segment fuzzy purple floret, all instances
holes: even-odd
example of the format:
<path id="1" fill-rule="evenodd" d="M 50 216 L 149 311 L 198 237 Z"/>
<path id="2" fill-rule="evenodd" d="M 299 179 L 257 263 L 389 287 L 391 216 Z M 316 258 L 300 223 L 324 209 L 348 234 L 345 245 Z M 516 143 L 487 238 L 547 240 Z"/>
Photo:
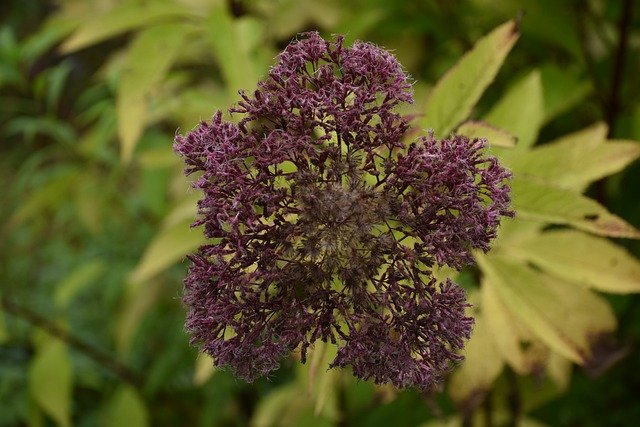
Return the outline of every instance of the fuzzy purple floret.
<path id="1" fill-rule="evenodd" d="M 186 160 L 187 174 L 199 173 L 193 187 L 203 190 L 196 226 L 202 226 L 209 243 L 190 256 L 192 264 L 185 282 L 184 301 L 189 310 L 186 326 L 194 343 L 211 356 L 217 365 L 230 367 L 237 376 L 250 381 L 278 369 L 282 358 L 298 347 L 304 362 L 308 347 L 319 339 L 340 346 L 331 366 L 351 366 L 356 377 L 407 387 L 430 388 L 449 368 L 470 336 L 473 320 L 465 315 L 465 292 L 453 282 L 436 283 L 431 270 L 436 264 L 461 268 L 472 261 L 471 250 L 488 250 L 502 216 L 510 216 L 508 172 L 483 152 L 484 141 L 457 136 L 439 140 L 430 135 L 408 145 L 404 141 L 410 124 L 394 110 L 398 104 L 412 101 L 410 81 L 393 55 L 371 44 L 359 42 L 347 49 L 339 36 L 334 42 L 325 41 L 316 33 L 306 33 L 303 39 L 289 45 L 252 96 L 242 92 L 242 101 L 230 112 L 242 114 L 238 124 L 224 120 L 220 111 L 185 136 L 176 136 L 174 150 Z"/>

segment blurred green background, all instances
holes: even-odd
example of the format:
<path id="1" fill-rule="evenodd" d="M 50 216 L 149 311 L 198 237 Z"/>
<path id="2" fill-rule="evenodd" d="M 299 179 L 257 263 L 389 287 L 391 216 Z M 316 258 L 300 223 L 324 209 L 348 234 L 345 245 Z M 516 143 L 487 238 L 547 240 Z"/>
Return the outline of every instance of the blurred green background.
<path id="1" fill-rule="evenodd" d="M 520 138 L 542 145 L 586 128 L 606 139 L 624 140 L 625 154 L 599 158 L 592 152 L 588 166 L 617 164 L 588 176 L 594 184 L 575 187 L 636 228 L 640 227 L 640 165 L 637 161 L 640 131 L 640 6 L 631 0 L 327 0 L 4 0 L 0 9 L 0 199 L 0 425 L 121 426 L 167 425 L 234 426 L 400 426 L 435 425 L 607 426 L 634 425 L 640 417 L 640 347 L 640 274 L 638 241 L 582 223 L 590 216 L 569 220 L 533 212 L 547 232 L 562 224 L 617 239 L 583 244 L 584 255 L 606 253 L 614 260 L 590 287 L 600 292 L 597 298 L 615 314 L 607 338 L 583 344 L 589 355 L 582 363 L 570 357 L 555 359 L 554 335 L 525 322 L 534 338 L 519 341 L 522 348 L 539 346 L 544 355 L 526 369 L 491 349 L 492 328 L 477 326 L 488 337 L 467 370 L 434 392 L 401 391 L 354 380 L 349 372 L 326 372 L 322 353 L 303 367 L 291 356 L 274 377 L 246 384 L 224 371 L 215 371 L 207 358 L 197 355 L 183 330 L 182 282 L 187 266 L 184 256 L 203 242 L 200 230 L 189 230 L 198 197 L 182 174 L 182 164 L 170 148 L 177 128 L 183 133 L 238 100 L 237 89 L 251 89 L 297 32 L 312 30 L 370 41 L 392 50 L 415 80 L 415 112 L 429 111 L 431 87 L 478 41 L 509 19 L 516 19 L 521 33 L 493 82 L 471 112 L 471 118 L 482 118 Z M 484 274 L 471 268 L 458 278 L 474 297 Z M 567 312 L 591 313 L 571 291 L 568 295 Z M 517 171 L 529 162 L 506 154 L 505 161 Z M 564 159 L 535 151 L 552 165 L 564 166 Z M 615 280 L 630 284 L 621 291 Z"/>

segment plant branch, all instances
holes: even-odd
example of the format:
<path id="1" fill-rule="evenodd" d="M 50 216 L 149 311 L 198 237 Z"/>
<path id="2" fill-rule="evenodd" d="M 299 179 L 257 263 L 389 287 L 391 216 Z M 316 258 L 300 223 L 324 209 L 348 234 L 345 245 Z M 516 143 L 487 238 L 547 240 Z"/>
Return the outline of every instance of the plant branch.
<path id="1" fill-rule="evenodd" d="M 582 6 L 578 6 L 575 10 L 577 18 L 576 20 L 578 36 L 581 50 L 586 69 L 592 81 L 595 91 L 595 95 L 602 108 L 606 109 L 607 102 L 603 85 L 598 76 L 595 62 L 590 53 L 588 47 L 587 24 L 586 22 L 588 18 L 587 13 Z"/>
<path id="2" fill-rule="evenodd" d="M 630 27 L 632 12 L 632 0 L 624 0 L 621 15 L 618 24 L 618 32 L 619 36 L 617 49 L 611 77 L 611 84 L 609 97 L 605 113 L 607 122 L 609 129 L 609 137 L 614 133 L 616 124 L 620 108 L 620 95 L 621 85 L 623 78 L 628 42 L 628 38 Z"/>
<path id="3" fill-rule="evenodd" d="M 126 382 L 139 389 L 143 388 L 144 382 L 144 378 L 116 359 L 110 354 L 95 346 L 77 337 L 47 318 L 26 307 L 17 304 L 4 296 L 0 296 L 0 308 L 6 312 L 22 319 L 46 332 L 84 354 L 125 382 Z"/>
<path id="4" fill-rule="evenodd" d="M 505 371 L 508 384 L 507 402 L 510 414 L 510 418 L 508 426 L 513 427 L 518 426 L 522 408 L 521 398 L 517 381 L 517 374 L 508 366 Z"/>
<path id="5" fill-rule="evenodd" d="M 492 427 L 494 424 L 493 416 L 492 397 L 492 391 L 488 390 L 482 405 L 483 410 L 484 422 L 485 427 Z"/>

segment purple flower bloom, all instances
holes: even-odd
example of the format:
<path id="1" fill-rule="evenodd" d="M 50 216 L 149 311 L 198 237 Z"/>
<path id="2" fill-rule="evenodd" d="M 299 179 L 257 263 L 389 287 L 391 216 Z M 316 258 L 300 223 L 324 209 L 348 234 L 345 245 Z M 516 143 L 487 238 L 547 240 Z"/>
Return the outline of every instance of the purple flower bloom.
<path id="1" fill-rule="evenodd" d="M 510 216 L 508 174 L 494 159 L 483 154 L 484 141 L 457 136 L 437 141 L 432 134 L 407 146 L 404 140 L 410 124 L 394 110 L 399 103 L 412 102 L 411 84 L 394 56 L 372 44 L 358 42 L 346 49 L 340 36 L 333 42 L 324 41 L 317 33 L 307 33 L 303 39 L 288 46 L 252 96 L 242 92 L 242 101 L 230 112 L 242 114 L 238 124 L 224 120 L 221 112 L 185 136 L 177 136 L 174 148 L 186 160 L 187 174 L 198 172 L 194 187 L 203 190 L 197 222 L 211 242 L 189 257 L 193 263 L 185 282 L 185 303 L 189 310 L 186 326 L 195 344 L 212 356 L 217 365 L 230 367 L 238 376 L 249 381 L 278 369 L 282 357 L 298 347 L 304 363 L 308 347 L 318 340 L 338 344 L 339 351 L 331 366 L 351 366 L 356 377 L 403 386 L 429 387 L 439 380 L 470 336 L 473 320 L 465 315 L 466 301 L 463 289 L 451 281 L 437 283 L 432 274 L 433 265 L 449 265 L 458 269 L 472 261 L 472 249 L 487 250 L 502 216 Z"/>

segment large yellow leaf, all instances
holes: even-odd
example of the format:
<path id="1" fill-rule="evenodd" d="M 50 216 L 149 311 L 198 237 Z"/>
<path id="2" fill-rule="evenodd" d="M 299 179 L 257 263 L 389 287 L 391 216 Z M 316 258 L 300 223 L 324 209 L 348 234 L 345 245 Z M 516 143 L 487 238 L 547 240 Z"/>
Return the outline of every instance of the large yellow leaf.
<path id="1" fill-rule="evenodd" d="M 491 125 L 482 121 L 470 121 L 463 122 L 456 130 L 455 133 L 466 136 L 470 138 L 481 138 L 486 139 L 489 145 L 493 147 L 496 146 L 508 148 L 514 147 L 517 139 L 514 135 L 504 130 Z"/>
<path id="2" fill-rule="evenodd" d="M 572 367 L 571 361 L 556 353 L 552 352 L 549 356 L 546 366 L 548 375 L 553 380 L 560 390 L 564 391 L 569 385 L 571 377 Z"/>
<path id="3" fill-rule="evenodd" d="M 332 344 L 316 341 L 310 355 L 310 360 L 308 367 L 302 368 L 308 370 L 307 391 L 311 396 L 314 403 L 314 414 L 317 416 L 321 414 L 331 419 L 335 419 L 338 415 L 338 405 L 335 394 L 335 390 L 342 371 L 335 369 L 328 369 L 330 362 L 335 358 L 337 351 L 337 346 Z"/>
<path id="4" fill-rule="evenodd" d="M 300 390 L 297 383 L 291 383 L 275 389 L 259 401 L 250 424 L 253 427 L 272 427 L 285 425 L 283 419 L 286 415 L 291 416 L 299 412 L 306 404 L 305 399 L 301 399 Z"/>
<path id="5" fill-rule="evenodd" d="M 477 42 L 472 50 L 468 52 L 439 80 L 430 93 L 424 113 L 424 117 L 418 125 L 423 128 L 431 128 L 440 136 L 446 136 L 461 122 L 467 118 L 484 91 L 494 79 L 504 60 L 519 36 L 517 24 L 512 20 L 498 27 L 489 34 Z"/>
<path id="6" fill-rule="evenodd" d="M 587 140 L 582 141 L 570 140 L 556 143 L 545 144 L 524 155 L 514 158 L 510 165 L 516 175 L 521 176 L 531 175 L 559 187 L 580 191 L 584 191 L 589 183 L 619 171 L 640 156 L 640 143 L 631 141 L 600 141 L 600 143 L 591 143 Z"/>
<path id="7" fill-rule="evenodd" d="M 503 369 L 504 361 L 501 354 L 496 346 L 492 337 L 493 332 L 485 319 L 484 310 L 475 314 L 475 323 L 472 337 L 466 345 L 463 353 L 465 357 L 463 364 L 452 374 L 449 384 L 449 393 L 454 401 L 466 412 L 470 412 L 483 401 L 486 393 L 491 387 L 494 381 Z M 469 295 L 472 300 L 473 295 Z"/>
<path id="8" fill-rule="evenodd" d="M 207 27 L 210 43 L 227 86 L 228 92 L 231 99 L 237 98 L 238 89 L 251 90 L 257 84 L 258 76 L 251 59 L 249 50 L 250 43 L 242 41 L 247 38 L 252 38 L 247 33 L 259 31 L 256 27 L 246 26 L 241 26 L 238 21 L 234 20 L 227 8 L 226 4 L 222 3 L 212 8 Z"/>
<path id="9" fill-rule="evenodd" d="M 615 237 L 640 238 L 640 232 L 622 219 L 610 213 L 601 205 L 595 201 L 575 192 L 547 185 L 527 178 L 517 176 L 512 182 L 513 205 L 520 219 L 542 221 L 557 224 L 566 224 L 585 231 L 600 235 Z"/>
<path id="10" fill-rule="evenodd" d="M 542 84 L 539 70 L 534 70 L 516 83 L 484 117 L 485 121 L 509 132 L 519 138 L 515 150 L 519 152 L 534 144 L 544 120 L 544 104 Z"/>
<path id="11" fill-rule="evenodd" d="M 206 242 L 206 240 L 201 229 L 190 229 L 190 222 L 181 221 L 167 228 L 161 229 L 148 246 L 145 251 L 140 262 L 129 278 L 132 283 L 140 283 L 167 269 Z"/>
<path id="12" fill-rule="evenodd" d="M 71 426 L 71 411 L 73 380 L 72 366 L 68 350 L 65 344 L 58 340 L 48 339 L 40 347 L 29 368 L 29 388 L 31 396 L 41 409 L 60 426 Z"/>
<path id="13" fill-rule="evenodd" d="M 157 1 L 145 1 L 143 2 L 123 2 L 118 6 L 103 13 L 96 13 L 84 20 L 76 31 L 63 44 L 61 49 L 65 54 L 87 47 L 136 28 L 167 20 L 186 19 L 191 13 L 188 8 L 171 2 Z"/>
<path id="14" fill-rule="evenodd" d="M 116 108 L 118 127 L 118 133 L 121 143 L 121 158 L 127 163 L 131 158 L 136 145 L 146 125 L 149 97 L 156 86 L 162 81 L 173 62 L 189 32 L 187 26 L 180 24 L 160 24 L 144 30 L 139 33 L 129 49 L 117 90 Z"/>
<path id="15" fill-rule="evenodd" d="M 194 371 L 193 380 L 194 385 L 201 386 L 207 382 L 213 375 L 216 371 L 213 359 L 208 355 L 203 353 L 199 353 L 197 358 L 195 367 Z"/>
<path id="16" fill-rule="evenodd" d="M 640 262 L 624 250 L 607 239 L 592 236 L 579 231 L 571 230 L 556 230 L 543 233 L 535 237 L 518 242 L 508 248 L 512 253 L 529 261 L 547 272 L 570 281 L 582 284 L 601 291 L 613 293 L 625 293 L 640 292 Z"/>
<path id="17" fill-rule="evenodd" d="M 521 320 L 540 340 L 563 356 L 579 364 L 586 364 L 592 356 L 590 346 L 599 337 L 614 330 L 616 326 L 616 319 L 610 307 L 604 299 L 587 289 L 578 287 L 563 280 L 535 270 L 530 267 L 507 258 L 478 255 L 477 261 L 509 310 Z"/>
<path id="18" fill-rule="evenodd" d="M 481 291 L 482 313 L 491 332 L 493 340 L 505 361 L 520 375 L 527 375 L 545 365 L 549 352 L 511 312 L 496 291 L 490 279 L 486 275 L 482 281 Z"/>

